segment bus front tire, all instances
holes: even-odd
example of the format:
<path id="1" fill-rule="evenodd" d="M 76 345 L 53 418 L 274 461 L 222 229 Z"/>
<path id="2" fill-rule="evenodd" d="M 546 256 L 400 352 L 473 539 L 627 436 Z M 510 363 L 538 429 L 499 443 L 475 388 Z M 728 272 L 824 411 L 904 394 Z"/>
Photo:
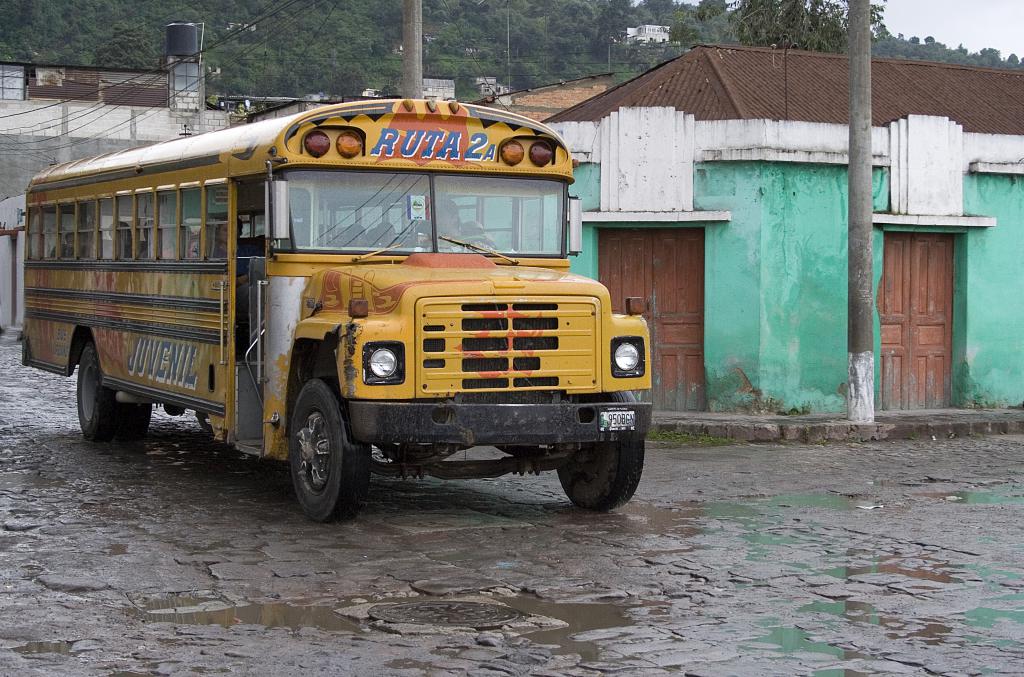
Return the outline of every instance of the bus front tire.
<path id="1" fill-rule="evenodd" d="M 77 399 L 79 420 L 83 435 L 87 440 L 103 442 L 111 440 L 118 431 L 119 413 L 114 390 L 102 386 L 102 373 L 95 345 L 90 342 L 83 348 L 78 366 Z"/>
<path id="2" fill-rule="evenodd" d="M 602 512 L 611 510 L 628 502 L 633 495 L 641 478 L 644 462 L 644 439 L 640 436 L 613 441 L 594 443 L 578 451 L 557 471 L 560 482 L 568 498 L 578 507 Z M 637 401 L 631 392 L 613 393 L 613 401 L 627 403 Z"/>
<path id="3" fill-rule="evenodd" d="M 289 459 L 292 481 L 300 505 L 308 518 L 321 522 L 354 518 L 366 501 L 370 479 L 371 453 L 369 445 L 351 442 L 348 437 L 338 398 L 330 387 L 321 379 L 312 379 L 303 386 L 296 401 L 289 429 Z"/>

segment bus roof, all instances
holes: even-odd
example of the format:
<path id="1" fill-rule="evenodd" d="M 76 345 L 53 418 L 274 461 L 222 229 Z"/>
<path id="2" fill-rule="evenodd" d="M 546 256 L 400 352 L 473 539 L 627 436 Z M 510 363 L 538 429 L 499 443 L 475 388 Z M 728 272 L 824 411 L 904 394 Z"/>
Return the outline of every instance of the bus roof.
<path id="1" fill-rule="evenodd" d="M 30 182 L 29 193 L 75 185 L 88 176 L 96 180 L 117 180 L 145 174 L 161 173 L 223 163 L 230 165 L 224 175 L 240 175 L 257 171 L 270 159 L 277 157 L 295 161 L 312 160 L 296 155 L 287 142 L 301 130 L 340 120 L 355 126 L 372 126 L 383 118 L 396 119 L 401 116 L 421 121 L 418 126 L 430 126 L 429 115 L 436 115 L 438 124 L 455 119 L 457 110 L 460 120 L 477 119 L 479 128 L 486 129 L 502 122 L 510 130 L 549 138 L 564 150 L 563 156 L 571 163 L 565 143 L 550 127 L 523 116 L 490 108 L 451 102 L 432 102 L 395 99 L 358 101 L 324 106 L 291 115 L 88 158 L 52 166 L 38 173 Z"/>

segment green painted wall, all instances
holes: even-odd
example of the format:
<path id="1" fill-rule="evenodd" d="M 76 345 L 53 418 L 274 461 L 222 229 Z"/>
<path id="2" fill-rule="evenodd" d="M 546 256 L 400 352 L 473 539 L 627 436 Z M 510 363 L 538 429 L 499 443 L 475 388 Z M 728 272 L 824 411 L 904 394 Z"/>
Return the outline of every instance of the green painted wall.
<path id="1" fill-rule="evenodd" d="M 695 210 L 730 210 L 733 219 L 727 223 L 615 223 L 600 227 L 703 227 L 705 231 L 705 360 L 709 409 L 721 411 L 844 411 L 847 373 L 846 323 L 847 251 L 847 174 L 845 166 L 752 162 L 723 162 L 698 164 L 694 174 Z M 997 217 L 998 227 L 956 230 L 954 314 L 954 405 L 989 406 L 1019 404 L 1024 398 L 1024 306 L 1011 301 L 1019 286 L 1020 253 L 1024 251 L 1024 180 L 1010 176 L 970 175 L 965 178 L 965 213 Z M 599 208 L 600 178 L 597 164 L 580 165 L 573 193 L 582 197 L 587 211 Z M 597 278 L 598 228 L 588 224 L 584 230 L 584 253 L 572 262 L 573 271 Z M 889 183 L 887 170 L 874 170 L 874 210 L 889 211 Z M 881 278 L 884 231 L 875 227 L 873 241 L 876 290 Z M 877 355 L 880 329 L 876 312 L 874 332 Z"/>
<path id="2" fill-rule="evenodd" d="M 1020 404 L 1024 398 L 1024 306 L 1019 300 L 1022 289 L 1022 255 L 1024 251 L 1024 180 L 1018 176 L 968 174 L 964 180 L 964 213 L 997 217 L 996 227 L 974 229 L 959 238 L 960 250 L 955 259 L 955 275 L 961 298 L 961 316 L 954 318 L 954 340 L 960 334 L 962 345 L 954 370 L 954 395 L 959 405 L 988 407 Z"/>

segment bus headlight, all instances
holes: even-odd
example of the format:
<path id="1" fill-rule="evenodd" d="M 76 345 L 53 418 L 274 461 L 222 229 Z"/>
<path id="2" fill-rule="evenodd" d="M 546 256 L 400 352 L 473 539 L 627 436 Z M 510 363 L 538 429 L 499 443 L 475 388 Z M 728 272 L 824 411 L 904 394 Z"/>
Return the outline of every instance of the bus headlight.
<path id="1" fill-rule="evenodd" d="M 617 377 L 633 377 L 642 376 L 645 370 L 644 359 L 644 343 L 642 337 L 628 336 L 614 338 L 611 345 L 612 361 L 612 376 Z"/>
<path id="2" fill-rule="evenodd" d="M 372 385 L 394 385 L 404 382 L 404 345 L 397 342 L 373 342 L 365 345 L 363 349 L 363 382 Z"/>

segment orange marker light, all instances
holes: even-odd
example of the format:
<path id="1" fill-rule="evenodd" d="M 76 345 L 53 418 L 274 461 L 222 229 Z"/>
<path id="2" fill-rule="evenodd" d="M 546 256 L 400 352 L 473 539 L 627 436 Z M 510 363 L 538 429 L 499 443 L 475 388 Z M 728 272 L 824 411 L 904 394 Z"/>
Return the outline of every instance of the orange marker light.
<path id="1" fill-rule="evenodd" d="M 349 159 L 353 158 L 362 153 L 363 149 L 362 139 L 355 132 L 347 131 L 343 131 L 338 136 L 336 142 L 336 147 L 339 154 L 343 157 Z"/>
<path id="2" fill-rule="evenodd" d="M 411 112 L 413 111 L 415 106 L 413 101 L 410 99 L 404 99 L 402 104 L 406 111 Z"/>
<path id="3" fill-rule="evenodd" d="M 450 111 L 454 114 L 460 110 L 460 104 L 456 101 L 453 100 L 448 103 Z"/>
<path id="4" fill-rule="evenodd" d="M 502 145 L 500 152 L 502 160 L 509 165 L 514 166 L 520 163 L 524 157 L 524 150 L 522 145 L 517 141 L 512 140 Z"/>

